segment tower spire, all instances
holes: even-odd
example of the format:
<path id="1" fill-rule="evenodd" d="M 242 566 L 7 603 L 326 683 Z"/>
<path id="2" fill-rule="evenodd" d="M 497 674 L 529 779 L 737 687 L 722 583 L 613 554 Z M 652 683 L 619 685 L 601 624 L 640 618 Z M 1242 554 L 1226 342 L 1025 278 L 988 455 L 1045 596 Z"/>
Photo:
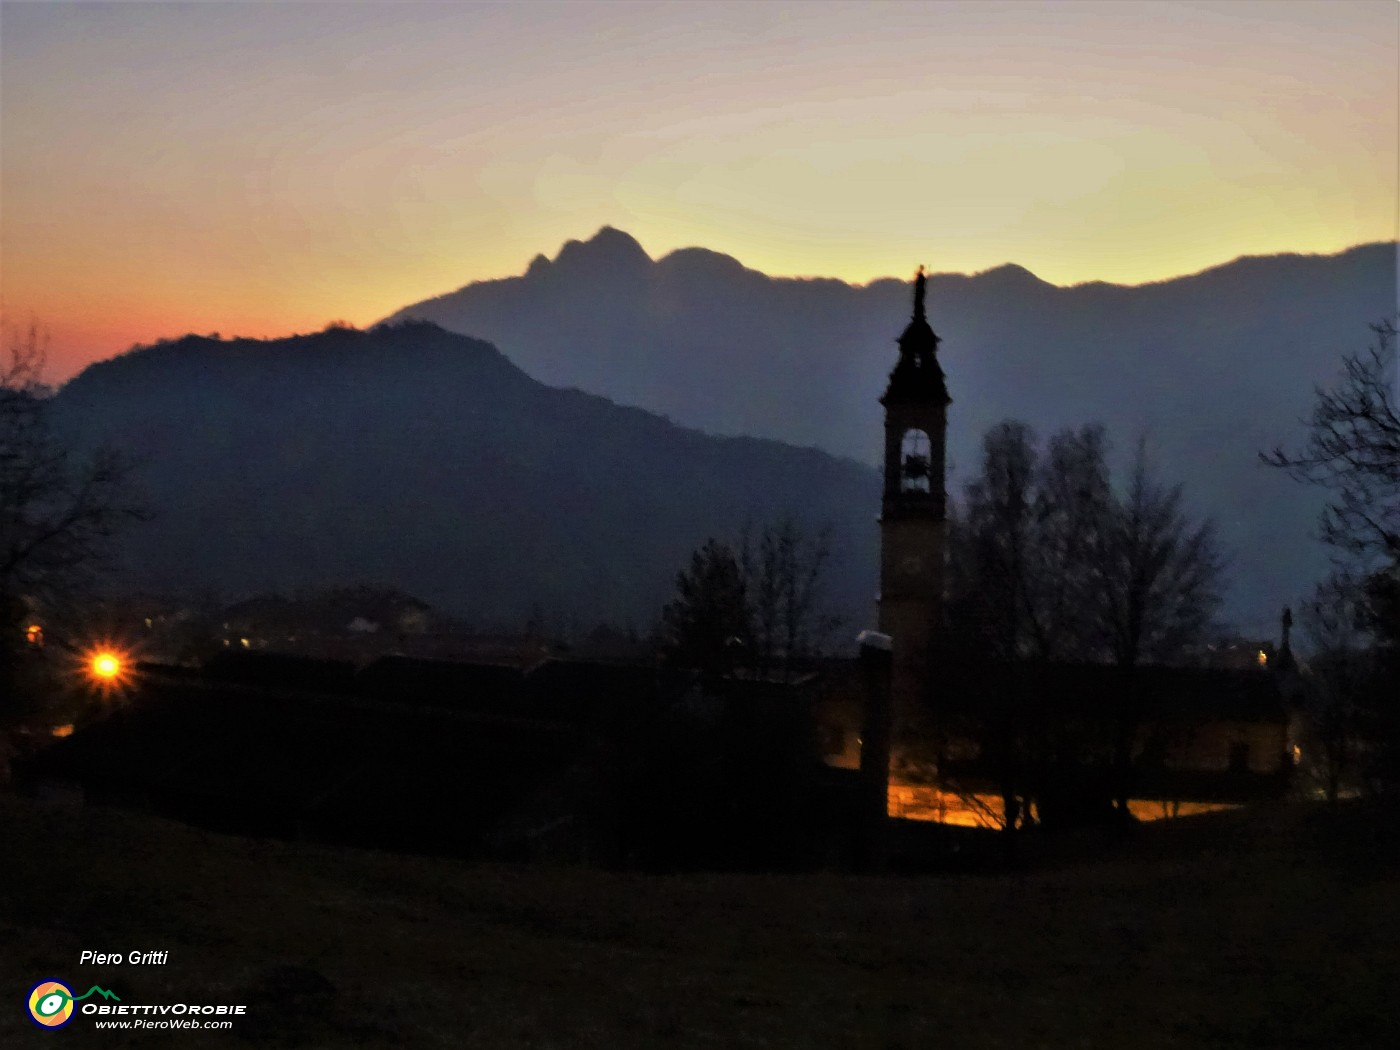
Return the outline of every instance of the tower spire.
<path id="1" fill-rule="evenodd" d="M 948 402 L 944 378 L 936 356 L 939 339 L 930 326 L 926 314 L 927 277 L 924 266 L 920 266 L 915 277 L 913 315 L 899 339 L 899 357 L 882 400 L 887 406 L 891 401 L 908 400 L 937 400 L 941 405 Z"/>

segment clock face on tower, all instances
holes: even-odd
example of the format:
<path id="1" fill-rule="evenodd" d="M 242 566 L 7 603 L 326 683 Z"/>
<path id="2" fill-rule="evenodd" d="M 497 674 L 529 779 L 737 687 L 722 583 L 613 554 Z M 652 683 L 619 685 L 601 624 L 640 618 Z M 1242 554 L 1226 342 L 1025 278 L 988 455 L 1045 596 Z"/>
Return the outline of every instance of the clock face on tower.
<path id="1" fill-rule="evenodd" d="M 922 574 L 927 560 L 921 555 L 912 553 L 903 555 L 899 560 L 898 566 L 901 574 L 905 576 L 915 577 Z"/>

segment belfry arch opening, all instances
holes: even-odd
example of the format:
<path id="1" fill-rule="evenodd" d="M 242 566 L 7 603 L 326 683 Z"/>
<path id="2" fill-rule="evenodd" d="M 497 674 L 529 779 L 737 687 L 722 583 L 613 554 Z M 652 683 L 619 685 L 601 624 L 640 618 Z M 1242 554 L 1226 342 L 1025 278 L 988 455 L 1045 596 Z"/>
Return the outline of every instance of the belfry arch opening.
<path id="1" fill-rule="evenodd" d="M 932 464 L 931 459 L 931 446 L 929 436 L 924 430 L 915 428 L 905 431 L 901 440 L 900 459 L 900 491 L 907 493 L 929 493 L 931 489 Z"/>

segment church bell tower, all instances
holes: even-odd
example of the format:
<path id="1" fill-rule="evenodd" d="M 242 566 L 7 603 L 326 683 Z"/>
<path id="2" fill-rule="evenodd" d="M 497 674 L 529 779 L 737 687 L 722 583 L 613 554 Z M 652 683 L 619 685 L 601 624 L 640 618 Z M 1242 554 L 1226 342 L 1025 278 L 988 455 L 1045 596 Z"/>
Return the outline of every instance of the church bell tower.
<path id="1" fill-rule="evenodd" d="M 932 649 L 942 623 L 945 558 L 945 444 L 947 407 L 951 401 L 936 354 L 939 340 L 928 323 L 925 310 L 926 277 L 921 266 L 915 280 L 912 318 L 898 340 L 899 356 L 881 400 L 885 413 L 884 481 L 881 518 L 881 564 L 878 620 L 881 632 L 892 639 L 891 701 L 896 732 L 917 722 L 926 705 Z"/>

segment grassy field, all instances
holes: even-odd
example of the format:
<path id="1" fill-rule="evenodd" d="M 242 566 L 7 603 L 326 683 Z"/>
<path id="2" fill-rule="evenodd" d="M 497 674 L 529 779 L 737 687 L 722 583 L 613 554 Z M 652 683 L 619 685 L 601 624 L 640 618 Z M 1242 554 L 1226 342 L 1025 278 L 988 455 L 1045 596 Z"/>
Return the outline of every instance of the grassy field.
<path id="1" fill-rule="evenodd" d="M 0 1046 L 534 1047 L 1033 1048 L 1400 1047 L 1400 876 L 1393 816 L 1355 809 L 1336 815 L 1294 807 L 1204 817 L 1147 827 L 1097 859 L 1020 875 L 877 878 L 838 876 L 640 876 L 577 870 L 473 865 L 224 837 L 126 813 L 56 808 L 0 797 L 0 985 L 11 1006 L 0 1012 Z M 94 1030 L 81 1016 L 60 1033 L 40 1030 L 25 1017 L 24 994 L 47 977 L 111 987 L 128 1003 L 243 1002 L 250 1011 L 229 1033 Z M 164 967 L 78 967 L 82 951 L 169 950 Z"/>

